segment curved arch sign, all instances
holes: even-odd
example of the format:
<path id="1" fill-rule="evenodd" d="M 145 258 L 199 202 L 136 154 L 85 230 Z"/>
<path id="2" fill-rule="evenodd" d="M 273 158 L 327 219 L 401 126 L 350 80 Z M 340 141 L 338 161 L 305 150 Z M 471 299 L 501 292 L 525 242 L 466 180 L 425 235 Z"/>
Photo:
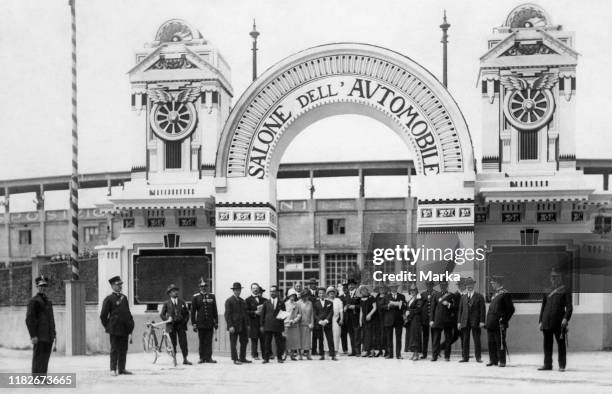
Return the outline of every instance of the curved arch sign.
<path id="1" fill-rule="evenodd" d="M 274 157 L 282 155 L 282 151 L 274 153 L 277 147 L 286 132 L 299 118 L 328 104 L 344 104 L 363 107 L 363 114 L 371 114 L 389 124 L 412 149 L 417 172 L 421 175 L 464 172 L 473 170 L 471 142 L 466 124 L 456 104 L 443 86 L 426 70 L 408 58 L 386 49 L 362 44 L 332 44 L 309 49 L 287 58 L 265 72 L 241 97 L 225 126 L 217 156 L 217 176 L 230 178 L 243 177 L 262 179 L 275 175 Z"/>

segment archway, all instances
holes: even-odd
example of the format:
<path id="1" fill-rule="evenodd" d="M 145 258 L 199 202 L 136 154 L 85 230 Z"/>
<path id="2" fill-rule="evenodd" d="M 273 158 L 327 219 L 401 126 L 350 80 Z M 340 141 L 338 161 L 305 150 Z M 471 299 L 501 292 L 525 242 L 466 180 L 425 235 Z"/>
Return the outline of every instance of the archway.
<path id="1" fill-rule="evenodd" d="M 275 195 L 276 175 L 283 152 L 295 136 L 313 122 L 332 115 L 357 114 L 369 116 L 380 121 L 397 133 L 412 151 L 417 174 L 413 191 L 418 200 L 418 231 L 446 232 L 456 230 L 471 234 L 473 230 L 473 198 L 474 164 L 472 143 L 467 125 L 457 105 L 448 92 L 434 76 L 411 59 L 384 48 L 364 44 L 344 43 L 318 46 L 292 55 L 265 71 L 238 100 L 223 130 L 217 152 L 216 171 L 217 220 L 216 224 L 217 276 L 218 283 L 231 283 L 231 274 L 246 278 L 261 277 L 262 270 L 269 272 L 270 281 L 274 281 L 274 259 L 276 252 L 276 220 Z M 246 258 L 242 255 L 247 249 L 259 255 Z M 239 273 L 232 266 L 235 261 L 241 262 Z"/>

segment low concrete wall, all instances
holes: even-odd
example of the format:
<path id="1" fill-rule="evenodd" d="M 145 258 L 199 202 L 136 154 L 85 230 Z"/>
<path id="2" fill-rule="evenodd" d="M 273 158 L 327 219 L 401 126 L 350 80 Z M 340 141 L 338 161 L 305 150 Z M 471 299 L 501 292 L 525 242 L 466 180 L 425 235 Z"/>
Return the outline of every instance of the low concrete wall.
<path id="1" fill-rule="evenodd" d="M 610 329 L 612 325 L 612 313 L 600 314 L 584 313 L 574 315 L 570 323 L 569 342 L 569 351 L 594 351 L 612 348 Z M 538 328 L 538 315 L 532 314 L 520 314 L 513 317 L 510 323 L 507 340 L 510 352 L 542 352 L 542 336 Z M 32 348 L 25 323 L 26 307 L 0 307 L 0 332 L 4 334 L 0 338 L 0 346 L 10 348 Z M 108 336 L 101 325 L 96 306 L 88 306 L 86 312 L 86 326 L 87 348 L 88 352 L 109 352 Z M 160 321 L 159 315 L 152 313 L 134 314 L 135 328 L 133 335 L 133 344 L 129 346 L 129 352 L 141 352 L 144 323 L 151 320 Z M 65 311 L 63 306 L 54 307 L 57 335 L 57 352 L 65 352 Z M 229 354 L 229 338 L 222 315 L 216 341 L 213 345 L 213 353 Z M 189 324 L 189 330 L 187 335 L 190 360 L 198 360 L 198 337 Z M 487 336 L 484 332 L 482 336 L 483 349 L 487 348 Z M 453 353 L 459 352 L 459 343 L 455 343 Z M 250 356 L 250 343 L 247 351 Z"/>

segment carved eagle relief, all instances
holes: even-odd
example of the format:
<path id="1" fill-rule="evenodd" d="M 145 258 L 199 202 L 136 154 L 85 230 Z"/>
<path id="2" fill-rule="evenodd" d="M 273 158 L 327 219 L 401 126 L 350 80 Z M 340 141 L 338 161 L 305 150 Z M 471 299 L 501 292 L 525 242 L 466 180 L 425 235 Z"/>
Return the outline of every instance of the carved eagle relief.
<path id="1" fill-rule="evenodd" d="M 542 90 L 546 89 L 550 89 L 557 83 L 558 79 L 558 75 L 550 73 L 543 73 L 542 75 L 535 79 L 531 81 L 511 75 L 507 76 L 503 76 L 500 78 L 500 82 L 506 89 L 513 90 L 528 90 L 526 89 L 536 90 L 540 89 Z"/>
<path id="2" fill-rule="evenodd" d="M 201 87 L 189 87 L 173 94 L 165 89 L 158 88 L 152 89 L 148 89 L 147 93 L 152 102 L 161 104 L 171 102 L 192 102 L 196 100 L 201 93 Z"/>

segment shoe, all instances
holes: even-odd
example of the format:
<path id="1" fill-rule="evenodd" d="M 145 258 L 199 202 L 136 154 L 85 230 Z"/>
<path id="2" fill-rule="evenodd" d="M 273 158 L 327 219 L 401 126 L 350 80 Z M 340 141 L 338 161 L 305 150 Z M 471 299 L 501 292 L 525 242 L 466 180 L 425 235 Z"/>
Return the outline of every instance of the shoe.
<path id="1" fill-rule="evenodd" d="M 507 365 L 504 363 L 500 363 L 499 366 L 501 368 L 505 367 Z"/>
<path id="2" fill-rule="evenodd" d="M 184 360 L 183 363 L 183 365 L 192 365 L 192 362 L 188 361 L 189 360 Z"/>
<path id="3" fill-rule="evenodd" d="M 253 356 L 253 358 L 252 356 L 253 360 L 259 360 L 261 359 L 257 356 Z"/>
<path id="4" fill-rule="evenodd" d="M 242 359 L 240 360 L 239 361 L 244 364 L 252 363 L 252 361 L 250 360 L 244 359 Z"/>
<path id="5" fill-rule="evenodd" d="M 476 359 L 477 364 L 478 363 L 482 363 L 483 362 L 482 359 Z"/>
<path id="6" fill-rule="evenodd" d="M 238 360 L 234 360 L 233 363 L 236 365 L 242 365 L 242 362 Z"/>
<path id="7" fill-rule="evenodd" d="M 312 358 L 309 352 L 308 354 L 306 354 L 307 361 L 308 360 L 312 360 Z"/>
<path id="8" fill-rule="evenodd" d="M 551 365 L 550 367 L 548 366 L 543 366 L 536 369 L 539 371 L 546 371 L 551 370 L 553 369 Z"/>
<path id="9" fill-rule="evenodd" d="M 293 361 L 297 361 L 297 360 L 296 356 L 292 355 L 291 354 L 290 359 Z"/>
<path id="10" fill-rule="evenodd" d="M 110 373 L 111 371 L 111 376 L 116 376 L 118 375 L 116 370 L 111 370 Z"/>
<path id="11" fill-rule="evenodd" d="M 449 362 L 450 360 L 450 358 L 449 357 L 445 357 L 445 361 Z"/>
<path id="12" fill-rule="evenodd" d="M 320 356 L 319 360 L 325 360 L 325 356 L 321 355 L 323 356 Z"/>
<path id="13" fill-rule="evenodd" d="M 266 364 L 269 363 L 269 360 L 264 359 L 262 363 L 262 364 Z"/>
<path id="14" fill-rule="evenodd" d="M 400 355 L 398 355 L 397 354 L 396 359 L 402 359 L 404 358 Z"/>
<path id="15" fill-rule="evenodd" d="M 458 361 L 460 362 L 458 363 L 464 363 L 469 361 L 466 359 L 462 359 Z"/>
<path id="16" fill-rule="evenodd" d="M 497 363 L 490 362 L 485 365 L 488 367 L 492 366 L 496 366 L 499 364 Z"/>
<path id="17" fill-rule="evenodd" d="M 565 372 L 566 368 L 564 367 L 560 367 L 559 370 L 559 372 Z"/>
<path id="18" fill-rule="evenodd" d="M 124 371 L 120 371 L 119 374 L 128 375 L 132 375 L 133 373 L 127 370 L 122 370 Z"/>
<path id="19" fill-rule="evenodd" d="M 335 357 L 337 356 L 332 356 L 331 359 L 333 361 L 337 361 L 339 360 Z"/>
<path id="20" fill-rule="evenodd" d="M 284 363 L 284 360 L 282 359 L 278 359 L 278 363 Z"/>
<path id="21" fill-rule="evenodd" d="M 425 354 L 424 354 L 420 356 L 420 359 L 427 359 L 427 355 Z"/>
<path id="22" fill-rule="evenodd" d="M 217 363 L 217 361 L 213 359 L 208 359 L 210 360 L 206 360 L 203 362 L 208 363 Z"/>
<path id="23" fill-rule="evenodd" d="M 392 359 L 393 357 L 389 355 L 388 355 L 383 358 L 387 359 Z"/>
<path id="24" fill-rule="evenodd" d="M 198 364 L 201 364 L 207 362 L 204 360 L 200 359 L 198 362 Z"/>
<path id="25" fill-rule="evenodd" d="M 298 357 L 298 358 L 301 362 L 303 359 L 303 355 L 300 353 Z"/>
<path id="26" fill-rule="evenodd" d="M 382 355 L 382 351 L 377 351 L 379 352 L 374 352 L 376 353 L 372 356 L 375 357 L 380 357 Z"/>
<path id="27" fill-rule="evenodd" d="M 435 357 L 432 357 L 431 361 L 434 362 L 438 361 L 437 360 L 437 357 L 433 356 Z"/>

